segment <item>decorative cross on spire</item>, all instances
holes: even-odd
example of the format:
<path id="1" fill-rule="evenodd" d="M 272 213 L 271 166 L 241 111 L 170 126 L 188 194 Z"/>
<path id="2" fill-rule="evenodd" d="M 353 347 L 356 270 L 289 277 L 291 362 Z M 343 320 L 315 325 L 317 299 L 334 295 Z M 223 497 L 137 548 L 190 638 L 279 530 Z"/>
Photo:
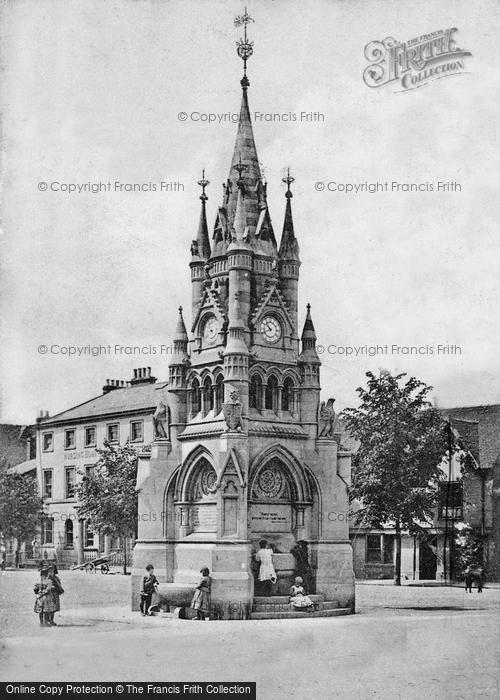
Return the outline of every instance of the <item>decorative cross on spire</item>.
<path id="1" fill-rule="evenodd" d="M 287 176 L 281 180 L 287 185 L 286 197 L 289 198 L 293 196 L 290 189 L 290 185 L 296 180 L 290 175 L 290 170 L 288 167 L 287 172 Z"/>
<path id="2" fill-rule="evenodd" d="M 205 171 L 203 168 L 202 173 L 202 179 L 198 181 L 198 185 L 202 188 L 202 196 L 201 194 L 200 198 L 202 201 L 206 201 L 208 198 L 205 192 L 206 187 L 210 184 L 208 180 L 205 177 Z"/>
<path id="3" fill-rule="evenodd" d="M 237 27 L 244 26 L 244 37 L 236 41 L 238 54 L 244 63 L 244 76 L 242 80 L 242 86 L 247 88 L 249 83 L 246 75 L 246 64 L 248 59 L 253 53 L 253 42 L 248 40 L 247 33 L 247 26 L 250 22 L 254 22 L 254 19 L 248 15 L 246 6 L 245 11 L 243 15 L 237 16 L 234 21 L 234 26 Z"/>

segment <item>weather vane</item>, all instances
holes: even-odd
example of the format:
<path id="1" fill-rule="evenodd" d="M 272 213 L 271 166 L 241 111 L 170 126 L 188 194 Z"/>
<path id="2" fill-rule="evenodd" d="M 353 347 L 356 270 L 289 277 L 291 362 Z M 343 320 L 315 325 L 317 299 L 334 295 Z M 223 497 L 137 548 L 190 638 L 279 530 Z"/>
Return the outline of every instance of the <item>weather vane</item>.
<path id="1" fill-rule="evenodd" d="M 286 197 L 289 198 L 293 196 L 290 189 L 290 185 L 296 180 L 290 174 L 290 170 L 288 167 L 287 172 L 287 176 L 281 180 L 287 185 Z"/>
<path id="2" fill-rule="evenodd" d="M 248 59 L 253 53 L 253 42 L 248 40 L 247 33 L 247 26 L 250 22 L 254 22 L 254 19 L 247 13 L 247 7 L 243 15 L 238 15 L 234 21 L 234 26 L 237 27 L 244 26 L 244 37 L 236 41 L 238 54 L 244 63 L 244 76 L 246 79 L 246 64 Z"/>
<path id="3" fill-rule="evenodd" d="M 206 201 L 208 198 L 206 194 L 205 193 L 205 188 L 210 184 L 208 180 L 205 177 L 205 171 L 203 168 L 202 173 L 202 178 L 199 182 L 198 180 L 198 184 L 202 189 L 202 194 L 199 198 L 203 201 Z"/>

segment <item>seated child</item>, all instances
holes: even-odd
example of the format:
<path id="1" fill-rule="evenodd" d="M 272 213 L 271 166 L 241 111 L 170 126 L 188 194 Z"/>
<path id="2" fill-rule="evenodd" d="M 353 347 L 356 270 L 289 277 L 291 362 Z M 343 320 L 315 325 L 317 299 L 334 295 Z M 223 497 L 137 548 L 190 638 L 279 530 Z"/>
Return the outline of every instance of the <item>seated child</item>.
<path id="1" fill-rule="evenodd" d="M 314 609 L 314 603 L 306 594 L 303 584 L 303 579 L 300 577 L 295 577 L 295 585 L 292 586 L 290 590 L 290 602 L 293 608 L 298 609 L 305 609 L 311 613 Z"/>

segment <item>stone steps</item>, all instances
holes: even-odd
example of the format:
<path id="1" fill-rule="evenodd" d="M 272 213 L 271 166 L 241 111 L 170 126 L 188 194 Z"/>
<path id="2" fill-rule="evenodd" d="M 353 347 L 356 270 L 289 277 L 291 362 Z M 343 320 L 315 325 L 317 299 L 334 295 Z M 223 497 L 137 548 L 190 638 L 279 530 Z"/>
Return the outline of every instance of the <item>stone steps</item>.
<path id="1" fill-rule="evenodd" d="M 309 612 L 305 609 L 301 610 L 292 608 L 289 600 L 289 596 L 271 596 L 267 597 L 259 596 L 254 597 L 252 610 L 250 614 L 250 619 L 254 620 L 263 619 L 289 619 L 309 617 L 331 617 L 350 614 L 351 610 L 348 608 L 339 608 L 337 602 L 333 601 L 325 601 L 324 595 L 316 594 L 312 594 L 308 597 L 314 602 L 314 611 Z"/>
<path id="2" fill-rule="evenodd" d="M 287 612 L 293 610 L 289 602 L 284 603 L 276 603 L 254 604 L 252 608 L 252 612 Z M 330 610 L 338 608 L 338 604 L 333 601 L 315 601 L 314 604 L 315 610 Z"/>
<path id="3" fill-rule="evenodd" d="M 286 595 L 280 596 L 277 595 L 273 596 L 254 596 L 253 601 L 254 605 L 269 604 L 278 604 L 289 603 L 290 596 Z M 308 597 L 315 603 L 324 601 L 324 596 L 320 594 L 312 594 Z"/>
<path id="4" fill-rule="evenodd" d="M 251 620 L 267 619 L 287 619 L 302 618 L 333 617 L 351 614 L 351 608 L 340 608 L 336 607 L 333 609 L 318 610 L 313 612 L 291 610 L 284 612 L 251 612 L 250 617 Z"/>

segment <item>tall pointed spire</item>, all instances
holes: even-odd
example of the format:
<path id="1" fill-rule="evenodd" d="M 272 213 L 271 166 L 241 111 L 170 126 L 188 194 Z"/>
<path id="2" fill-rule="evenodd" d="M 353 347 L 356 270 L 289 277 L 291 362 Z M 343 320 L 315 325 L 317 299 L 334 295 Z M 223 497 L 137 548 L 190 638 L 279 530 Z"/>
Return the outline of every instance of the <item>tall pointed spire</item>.
<path id="1" fill-rule="evenodd" d="M 202 179 L 198 181 L 198 185 L 202 188 L 202 194 L 200 195 L 201 205 L 201 209 L 197 237 L 193 242 L 191 251 L 193 257 L 198 257 L 203 260 L 208 260 L 211 253 L 208 230 L 206 212 L 206 202 L 208 198 L 205 192 L 206 187 L 208 186 L 209 182 L 205 177 L 205 170 L 202 170 Z"/>
<path id="2" fill-rule="evenodd" d="M 295 261 L 299 261 L 299 246 L 294 231 L 291 203 L 291 199 L 293 195 L 291 191 L 290 186 L 295 180 L 290 174 L 290 170 L 288 168 L 287 175 L 282 181 L 287 185 L 287 190 L 285 194 L 286 200 L 286 205 L 283 229 L 279 251 L 279 255 L 282 260 Z"/>
<path id="3" fill-rule="evenodd" d="M 186 328 L 185 323 L 183 317 L 183 310 L 182 306 L 179 306 L 179 314 L 176 327 L 175 333 L 174 342 L 188 342 L 188 337 Z"/>
<path id="4" fill-rule="evenodd" d="M 308 302 L 306 317 L 301 338 L 302 346 L 302 350 L 300 354 L 300 360 L 310 362 L 319 363 L 319 358 L 316 349 L 316 341 L 317 339 L 311 315 L 311 306 Z"/>
<path id="5" fill-rule="evenodd" d="M 242 98 L 237 133 L 228 178 L 224 186 L 223 202 L 218 215 L 213 237 L 212 258 L 225 254 L 232 239 L 236 213 L 240 192 L 243 196 L 239 208 L 238 215 L 244 216 L 244 228 L 247 233 L 249 246 L 259 252 L 273 257 L 277 257 L 277 247 L 267 207 L 266 189 L 259 162 L 253 132 L 248 99 L 248 88 L 250 84 L 247 74 L 247 61 L 253 53 L 253 42 L 247 37 L 247 25 L 254 21 L 246 11 L 235 19 L 235 27 L 244 27 L 244 36 L 237 41 L 237 52 L 244 64 L 244 73 L 240 82 L 242 90 Z"/>

